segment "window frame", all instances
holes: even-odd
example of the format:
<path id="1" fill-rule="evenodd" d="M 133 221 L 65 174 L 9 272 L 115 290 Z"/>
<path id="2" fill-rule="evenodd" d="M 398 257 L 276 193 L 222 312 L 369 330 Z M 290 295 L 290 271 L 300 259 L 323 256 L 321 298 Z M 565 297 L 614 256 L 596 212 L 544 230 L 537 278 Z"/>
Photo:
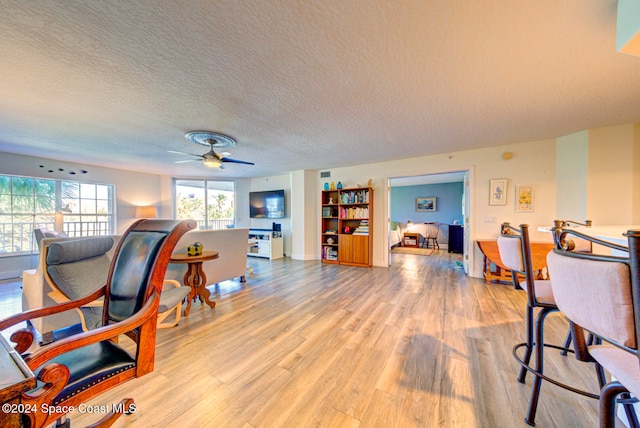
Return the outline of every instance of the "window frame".
<path id="1" fill-rule="evenodd" d="M 174 218 L 179 220 L 184 219 L 180 216 L 178 202 L 179 193 L 178 188 L 182 183 L 201 183 L 201 186 L 189 186 L 182 184 L 185 187 L 190 187 L 199 188 L 203 191 L 202 200 L 206 203 L 206 207 L 201 207 L 203 210 L 204 218 L 193 218 L 193 216 L 187 217 L 197 222 L 199 230 L 213 230 L 222 229 L 233 226 L 236 220 L 236 184 L 234 180 L 207 179 L 205 178 L 172 178 L 172 206 L 174 214 Z M 230 210 L 232 217 L 229 219 L 217 219 L 211 218 L 212 207 L 209 203 L 212 191 L 228 192 L 232 194 L 233 198 L 230 203 L 231 207 L 226 210 Z"/>
<path id="2" fill-rule="evenodd" d="M 112 234 L 115 229 L 115 220 L 116 192 L 115 185 L 111 184 L 5 174 L 0 174 L 0 214 L 0 257 L 31 254 L 37 251 L 37 244 L 34 238 L 34 229 L 41 228 L 55 230 L 56 224 L 70 237 L 106 235 Z M 90 186 L 96 192 L 94 198 L 84 198 L 84 203 L 94 200 L 94 211 L 99 211 L 98 201 L 102 202 L 100 210 L 108 212 L 90 213 L 81 211 L 80 194 L 74 199 L 72 192 L 65 192 L 63 188 L 69 184 L 78 188 Z M 98 191 L 103 195 L 106 190 L 106 197 L 97 198 Z"/>

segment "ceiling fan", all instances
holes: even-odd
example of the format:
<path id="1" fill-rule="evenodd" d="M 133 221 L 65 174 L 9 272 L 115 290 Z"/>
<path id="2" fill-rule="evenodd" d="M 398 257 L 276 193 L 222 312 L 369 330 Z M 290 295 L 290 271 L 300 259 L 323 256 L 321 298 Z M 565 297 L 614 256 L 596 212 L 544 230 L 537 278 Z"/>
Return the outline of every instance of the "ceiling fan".
<path id="1" fill-rule="evenodd" d="M 236 141 L 230 136 L 214 132 L 206 131 L 193 131 L 185 133 L 185 138 L 189 141 L 195 143 L 209 146 L 210 150 L 202 155 L 176 151 L 167 151 L 171 153 L 194 156 L 200 159 L 177 160 L 176 163 L 182 163 L 198 161 L 202 160 L 205 166 L 213 168 L 218 168 L 223 169 L 223 163 L 234 163 L 252 165 L 256 165 L 252 162 L 245 161 L 229 158 L 230 153 L 226 152 L 216 153 L 214 148 L 222 148 L 236 146 Z"/>

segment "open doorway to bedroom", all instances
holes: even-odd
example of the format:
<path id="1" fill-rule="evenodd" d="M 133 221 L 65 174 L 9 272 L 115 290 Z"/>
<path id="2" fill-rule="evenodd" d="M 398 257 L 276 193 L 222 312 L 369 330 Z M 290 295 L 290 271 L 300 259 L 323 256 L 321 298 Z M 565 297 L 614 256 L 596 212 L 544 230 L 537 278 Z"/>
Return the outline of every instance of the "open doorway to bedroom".
<path id="1" fill-rule="evenodd" d="M 451 171 L 453 172 L 428 174 L 416 176 L 392 177 L 388 179 L 388 243 L 387 247 L 389 264 L 391 264 L 391 252 L 422 252 L 426 254 L 432 254 L 434 250 L 447 253 L 458 253 L 462 255 L 459 262 L 467 274 L 469 270 L 469 229 L 468 225 L 470 202 L 470 170 Z"/>

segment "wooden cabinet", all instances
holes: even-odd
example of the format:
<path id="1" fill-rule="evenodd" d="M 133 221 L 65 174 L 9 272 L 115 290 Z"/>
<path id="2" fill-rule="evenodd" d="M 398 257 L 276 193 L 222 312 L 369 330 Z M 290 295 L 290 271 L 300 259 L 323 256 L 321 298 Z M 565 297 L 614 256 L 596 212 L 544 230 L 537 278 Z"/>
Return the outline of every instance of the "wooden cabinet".
<path id="1" fill-rule="evenodd" d="M 250 229 L 249 234 L 249 244 L 248 256 L 272 259 L 278 259 L 283 257 L 283 243 L 282 232 L 263 229 Z"/>
<path id="2" fill-rule="evenodd" d="M 321 224 L 322 235 L 321 239 L 322 245 L 322 261 L 326 263 L 338 263 L 339 233 L 339 206 L 338 202 L 339 198 L 339 194 L 337 190 L 331 191 L 322 191 L 322 226 Z"/>
<path id="3" fill-rule="evenodd" d="M 418 248 L 420 244 L 420 233 L 405 232 L 403 236 L 402 246 L 405 247 L 411 247 Z"/>
<path id="4" fill-rule="evenodd" d="M 448 246 L 448 252 L 463 253 L 464 234 L 464 230 L 462 225 L 449 225 Z"/>
<path id="5" fill-rule="evenodd" d="M 340 255 L 339 259 L 341 264 L 347 264 L 359 266 L 371 266 L 370 259 L 370 252 L 369 237 L 367 236 L 341 234 L 339 238 Z"/>
<path id="6" fill-rule="evenodd" d="M 322 262 L 327 263 L 336 263 L 348 265 L 368 267 L 372 267 L 372 246 L 373 189 L 369 187 L 363 188 L 350 188 L 322 191 Z"/>

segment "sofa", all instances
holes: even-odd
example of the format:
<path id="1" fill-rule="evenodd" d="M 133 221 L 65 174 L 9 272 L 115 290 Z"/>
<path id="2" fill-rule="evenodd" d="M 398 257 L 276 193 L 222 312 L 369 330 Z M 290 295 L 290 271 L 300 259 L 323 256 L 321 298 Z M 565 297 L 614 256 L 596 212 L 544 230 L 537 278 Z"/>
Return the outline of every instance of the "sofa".
<path id="1" fill-rule="evenodd" d="M 247 268 L 248 238 L 249 228 L 229 228 L 231 229 L 208 230 L 193 230 L 186 233 L 178 242 L 173 253 L 187 253 L 187 246 L 198 242 L 202 243 L 204 251 L 219 251 L 219 258 L 202 263 L 203 269 L 206 276 L 206 285 L 214 285 L 226 280 L 237 279 L 241 282 L 245 282 L 245 276 Z M 187 268 L 185 264 L 169 264 L 165 278 L 182 282 Z"/>

